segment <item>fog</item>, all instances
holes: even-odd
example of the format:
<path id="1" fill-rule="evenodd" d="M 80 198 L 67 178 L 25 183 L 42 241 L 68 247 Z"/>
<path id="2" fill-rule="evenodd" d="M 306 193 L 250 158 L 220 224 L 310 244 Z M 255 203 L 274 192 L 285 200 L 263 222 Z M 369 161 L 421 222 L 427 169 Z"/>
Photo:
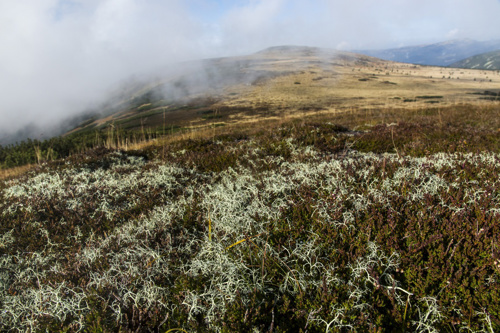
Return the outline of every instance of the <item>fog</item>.
<path id="1" fill-rule="evenodd" d="M 340 1 L 335 0 L 119 0 L 0 0 L 0 140 L 18 131 L 23 131 L 32 137 L 40 137 L 42 133 L 56 133 L 60 122 L 85 110 L 94 109 L 128 82 L 154 76 L 168 68 L 180 68 L 176 63 L 205 58 L 249 54 L 273 45 L 304 45 L 346 50 L 398 47 L 461 38 L 483 40 L 500 39 L 500 2 L 496 0 L 473 1 L 469 0 L 382 0 L 378 1 L 366 0 Z"/>

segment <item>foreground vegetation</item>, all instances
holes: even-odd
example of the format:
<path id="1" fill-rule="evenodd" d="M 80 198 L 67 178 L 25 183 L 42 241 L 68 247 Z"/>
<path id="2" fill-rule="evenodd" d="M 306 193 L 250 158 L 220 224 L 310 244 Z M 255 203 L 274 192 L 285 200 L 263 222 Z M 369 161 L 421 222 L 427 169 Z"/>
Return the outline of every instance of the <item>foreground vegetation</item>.
<path id="1" fill-rule="evenodd" d="M 385 331 L 390 332 L 493 332 L 500 329 L 500 142 L 498 109 L 462 106 L 441 110 L 421 110 L 410 113 L 375 112 L 333 116 L 228 130 L 133 151 L 99 148 L 43 165 L 19 177 L 0 181 L 0 329 L 16 331 L 163 332 L 179 327 L 188 332 L 301 332 Z"/>
<path id="2" fill-rule="evenodd" d="M 164 132 L 162 128 L 151 128 L 144 130 L 128 130 L 116 129 L 110 126 L 104 129 L 96 130 L 89 130 L 70 135 L 50 138 L 45 140 L 29 139 L 4 146 L 0 145 L 0 170 L 23 166 L 30 164 L 39 164 L 43 162 L 65 158 L 73 154 L 80 153 L 98 147 L 104 146 L 110 148 L 125 147 L 157 138 Z"/>

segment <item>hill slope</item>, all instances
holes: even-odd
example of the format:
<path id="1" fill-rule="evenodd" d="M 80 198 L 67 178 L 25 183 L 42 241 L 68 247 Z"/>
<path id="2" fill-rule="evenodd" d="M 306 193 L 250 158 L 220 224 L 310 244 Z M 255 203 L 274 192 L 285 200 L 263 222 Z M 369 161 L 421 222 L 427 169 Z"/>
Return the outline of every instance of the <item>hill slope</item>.
<path id="1" fill-rule="evenodd" d="M 475 69 L 494 70 L 500 70 L 500 50 L 496 50 L 498 51 L 494 51 L 477 55 L 454 63 L 450 65 L 450 67 L 459 68 Z"/>
<path id="2" fill-rule="evenodd" d="M 462 39 L 438 43 L 382 50 L 365 50 L 356 52 L 387 60 L 424 65 L 443 66 L 448 66 L 458 61 L 478 54 L 495 50 L 500 48 L 500 41 L 476 41 L 468 39 Z"/>
<path id="3" fill-rule="evenodd" d="M 108 128 L 112 125 L 125 130 L 141 130 L 145 128 L 199 128 L 215 124 L 227 125 L 249 120 L 255 117 L 272 117 L 295 116 L 313 112 L 331 112 L 354 107 L 371 107 L 391 100 L 399 107 L 422 105 L 426 100 L 415 101 L 416 96 L 433 96 L 439 90 L 440 104 L 455 103 L 457 99 L 474 101 L 468 94 L 484 88 L 479 83 L 483 78 L 483 74 L 476 72 L 460 74 L 434 67 L 423 68 L 413 67 L 358 54 L 318 48 L 294 46 L 277 46 L 246 56 L 211 59 L 198 63 L 185 64 L 179 72 L 145 84 L 113 107 L 103 111 L 103 116 L 89 120 L 74 130 L 74 132 Z M 488 89 L 500 89 L 500 76 Z M 397 103 L 405 100 L 415 100 L 413 103 Z"/>
<path id="4" fill-rule="evenodd" d="M 446 107 L 464 103 L 472 105 L 497 102 L 500 89 L 500 73 L 486 73 L 480 70 L 456 70 L 448 68 L 413 65 L 392 62 L 353 53 L 307 47 L 279 46 L 246 56 L 211 59 L 200 62 L 182 64 L 153 80 L 132 83 L 121 89 L 118 95 L 89 117 L 80 116 L 81 123 L 63 136 L 42 141 L 26 140 L 18 144 L 0 148 L 0 168 L 4 169 L 68 156 L 73 153 L 100 146 L 128 148 L 151 140 L 178 134 L 190 135 L 198 131 L 212 131 L 216 128 L 226 128 L 264 121 L 274 122 L 319 115 L 351 113 L 355 110 L 369 110 L 373 112 L 389 109 L 424 110 L 432 106 Z"/>
<path id="5" fill-rule="evenodd" d="M 272 86 L 283 77 L 300 76 L 315 70 L 321 72 L 327 69 L 332 80 L 339 76 L 337 72 L 338 68 L 344 66 L 353 66 L 357 63 L 375 63 L 377 59 L 366 56 L 326 49 L 296 46 L 280 46 L 271 48 L 246 56 L 220 58 L 182 64 L 176 72 L 167 74 L 152 82 L 144 83 L 142 87 L 102 112 L 103 116 L 85 123 L 77 129 L 105 128 L 113 123 L 124 129 L 136 129 L 163 125 L 165 111 L 168 124 L 172 126 L 202 125 L 207 123 L 205 119 L 227 119 L 229 115 L 238 119 L 246 116 L 248 112 L 256 112 L 268 106 L 253 95 L 255 91 L 265 86 Z M 293 102 L 287 101 L 286 109 L 297 107 Z M 239 99 L 238 106 L 230 102 Z M 214 114 L 216 108 L 219 114 Z"/>
<path id="6" fill-rule="evenodd" d="M 213 126 L 225 126 L 258 117 L 280 117 L 297 116 L 313 112 L 328 112 L 391 103 L 398 107 L 415 107 L 431 101 L 417 100 L 415 96 L 430 96 L 439 90 L 439 104 L 443 104 L 474 100 L 466 94 L 480 91 L 498 89 L 497 80 L 477 72 L 455 73 L 435 67 L 422 68 L 418 67 L 411 68 L 405 64 L 382 60 L 364 55 L 319 48 L 295 46 L 277 46 L 246 56 L 230 57 L 183 63 L 157 73 L 156 79 L 146 78 L 125 84 L 117 89 L 118 93 L 98 108 L 89 110 L 60 126 L 67 129 L 61 133 L 72 134 L 108 131 L 112 128 L 124 131 L 135 131 L 142 137 L 154 136 L 155 133 Z M 0 144 L 19 142 L 35 131 L 29 128 L 14 137 L 0 139 Z M 483 87 L 480 82 L 492 80 L 491 85 Z M 403 103 L 397 101 L 413 101 Z"/>

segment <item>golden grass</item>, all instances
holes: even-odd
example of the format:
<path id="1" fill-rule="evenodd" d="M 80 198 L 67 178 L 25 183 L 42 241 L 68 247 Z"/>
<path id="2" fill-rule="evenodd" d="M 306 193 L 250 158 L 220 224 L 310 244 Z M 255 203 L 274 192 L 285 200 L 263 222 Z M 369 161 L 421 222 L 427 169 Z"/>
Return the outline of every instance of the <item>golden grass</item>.
<path id="1" fill-rule="evenodd" d="M 239 96 L 220 103 L 222 105 L 255 108 L 265 104 L 271 111 L 280 111 L 299 112 L 304 109 L 330 110 L 356 108 L 376 108 L 385 107 L 408 108 L 419 108 L 429 106 L 429 100 L 417 96 L 442 96 L 434 100 L 436 105 L 445 106 L 461 103 L 472 103 L 477 104 L 492 103 L 480 100 L 474 93 L 500 89 L 500 76 L 497 72 L 476 70 L 460 70 L 440 67 L 422 66 L 388 62 L 380 62 L 368 65 L 360 66 L 355 65 L 343 67 L 333 66 L 329 69 L 322 66 L 315 66 L 299 73 L 275 78 L 270 80 L 264 84 L 258 85 L 249 90 L 245 87 L 240 87 Z M 237 89 L 233 88 L 232 93 L 236 95 Z"/>
<path id="2" fill-rule="evenodd" d="M 261 236 L 264 233 L 260 233 L 260 234 L 248 237 L 240 240 L 236 242 L 225 248 L 225 250 L 228 250 L 233 247 L 237 245 L 246 241 L 248 241 L 254 238 Z"/>
<path id="3" fill-rule="evenodd" d="M 170 329 L 164 333 L 166 333 L 178 331 L 186 333 L 188 333 L 186 330 L 178 328 L 173 328 L 175 329 Z"/>
<path id="4" fill-rule="evenodd" d="M 258 114 L 241 116 L 238 121 L 228 122 L 222 127 L 214 127 L 210 125 L 198 125 L 162 138 L 140 142 L 117 148 L 127 150 L 137 150 L 152 146 L 160 147 L 185 140 L 211 139 L 219 135 L 230 135 L 236 133 L 247 135 L 252 135 L 260 132 L 271 131 L 280 126 L 287 123 L 300 121 L 329 122 L 341 125 L 354 130 L 380 124 L 398 123 L 402 121 L 411 122 L 419 122 L 424 120 L 440 124 L 457 122 L 462 123 L 473 121 L 477 126 L 497 130 L 500 134 L 500 109 L 497 102 L 481 103 L 458 103 L 440 106 L 428 105 L 416 106 L 409 108 L 404 108 L 380 106 L 379 108 L 364 108 L 354 107 L 342 109 L 332 109 L 316 111 L 312 110 L 297 112 L 283 112 L 278 115 L 269 116 Z"/>
<path id="5" fill-rule="evenodd" d="M 0 180 L 3 180 L 12 177 L 16 177 L 21 175 L 27 172 L 35 167 L 36 165 L 29 164 L 31 165 L 27 165 L 6 169 L 0 169 Z"/>
<path id="6" fill-rule="evenodd" d="M 153 140 L 148 140 L 139 142 L 121 145 L 116 147 L 118 149 L 122 149 L 127 151 L 130 150 L 139 150 L 148 147 L 157 143 L 161 140 L 159 139 L 151 139 Z"/>
<path id="7" fill-rule="evenodd" d="M 212 109 L 229 110 L 218 121 L 230 128 L 238 124 L 261 127 L 257 123 L 276 123 L 304 117 L 335 117 L 340 114 L 360 115 L 370 118 L 377 116 L 368 113 L 375 112 L 379 114 L 378 118 L 405 110 L 412 110 L 418 112 L 429 109 L 468 105 L 478 108 L 488 108 L 492 106 L 498 106 L 500 102 L 486 101 L 478 94 L 487 90 L 500 91 L 500 72 L 494 71 L 455 69 L 431 66 L 423 66 L 383 61 L 372 58 L 355 58 L 339 62 L 336 58 L 326 59 L 310 56 L 291 59 L 286 55 L 278 55 L 260 63 L 254 69 L 277 74 L 265 80 L 261 80 L 251 85 L 243 84 L 228 87 L 218 102 L 212 105 Z M 196 121 L 191 120 L 188 125 L 192 129 L 200 132 L 196 134 L 191 133 L 191 137 L 206 136 L 205 129 L 211 123 L 200 119 Z"/>

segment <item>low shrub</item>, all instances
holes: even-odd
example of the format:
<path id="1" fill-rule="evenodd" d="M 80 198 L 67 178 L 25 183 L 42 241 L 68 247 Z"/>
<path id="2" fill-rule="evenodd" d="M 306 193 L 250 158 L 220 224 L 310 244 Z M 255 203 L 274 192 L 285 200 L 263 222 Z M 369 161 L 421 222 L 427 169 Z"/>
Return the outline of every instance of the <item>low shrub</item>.
<path id="1" fill-rule="evenodd" d="M 498 247 L 500 228 L 500 159 L 497 137 L 491 129 L 483 131 L 473 126 L 458 129 L 451 123 L 404 122 L 372 126 L 362 132 L 326 122 L 295 121 L 270 131 L 253 134 L 226 134 L 205 139 L 179 141 L 167 146 L 127 152 L 102 148 L 83 153 L 0 183 L 0 329 L 4 331 L 166 331 L 176 328 L 191 332 L 275 331 L 279 332 L 404 331 L 426 332 L 455 331 L 492 332 L 500 329 L 500 254 Z"/>

